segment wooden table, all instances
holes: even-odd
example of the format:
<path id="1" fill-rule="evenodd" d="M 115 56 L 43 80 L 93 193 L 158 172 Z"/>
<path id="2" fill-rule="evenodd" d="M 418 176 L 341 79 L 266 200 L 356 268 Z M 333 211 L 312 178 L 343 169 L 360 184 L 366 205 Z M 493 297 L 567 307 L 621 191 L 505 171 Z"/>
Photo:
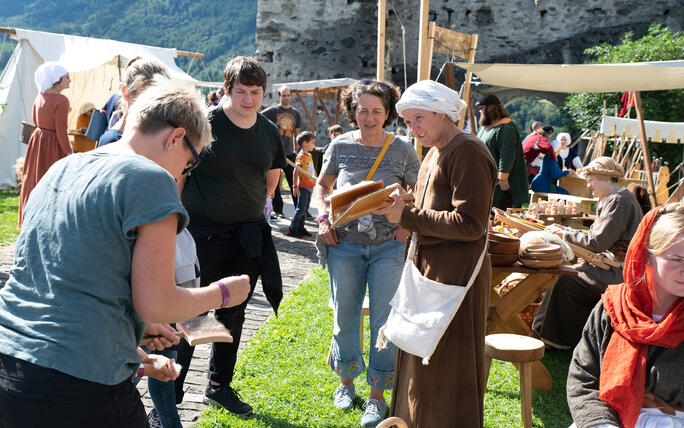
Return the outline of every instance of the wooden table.
<path id="1" fill-rule="evenodd" d="M 489 307 L 486 334 L 509 333 L 527 336 L 532 332 L 528 326 L 517 314 L 538 298 L 549 288 L 555 284 L 561 274 L 577 275 L 579 271 L 568 265 L 564 265 L 551 269 L 536 269 L 528 268 L 517 262 L 511 266 L 501 267 L 492 266 L 492 275 L 490 291 L 490 303 Z M 551 376 L 541 362 L 538 361 L 532 364 L 532 386 L 537 389 L 551 390 L 552 384 Z M 512 273 L 523 273 L 529 275 L 502 297 L 497 294 L 495 287 Z"/>

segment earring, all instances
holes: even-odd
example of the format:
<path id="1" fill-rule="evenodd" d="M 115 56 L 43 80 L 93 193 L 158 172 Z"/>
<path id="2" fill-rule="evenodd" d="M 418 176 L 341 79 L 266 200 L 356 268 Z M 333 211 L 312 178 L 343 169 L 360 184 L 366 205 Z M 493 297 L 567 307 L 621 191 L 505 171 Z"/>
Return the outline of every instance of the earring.
<path id="1" fill-rule="evenodd" d="M 173 143 L 172 143 L 170 145 L 169 143 L 169 147 L 168 145 L 166 149 L 168 151 L 170 151 L 173 145 Z"/>

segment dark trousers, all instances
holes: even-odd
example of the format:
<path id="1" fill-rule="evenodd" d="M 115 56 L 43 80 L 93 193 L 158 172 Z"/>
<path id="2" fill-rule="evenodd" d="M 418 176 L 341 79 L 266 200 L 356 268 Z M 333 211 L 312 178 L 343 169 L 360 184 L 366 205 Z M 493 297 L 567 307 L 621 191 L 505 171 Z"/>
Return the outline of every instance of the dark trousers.
<path id="1" fill-rule="evenodd" d="M 146 413 L 138 392 L 130 378 L 116 385 L 106 385 L 77 378 L 58 371 L 33 364 L 4 354 L 0 354 L 0 428 L 32 427 L 80 427 L 145 428 L 149 427 Z"/>
<path id="2" fill-rule="evenodd" d="M 280 186 L 278 185 L 275 190 L 272 202 L 273 206 L 273 211 L 276 213 L 283 213 L 284 202 L 280 193 Z M 293 180 L 293 176 L 294 168 L 288 164 L 283 170 L 285 174 L 285 177 L 288 183 L 294 206 L 297 207 L 297 197 L 292 196 L 292 187 L 294 184 Z M 296 154 L 286 155 L 286 157 L 294 163 L 296 159 Z"/>
<path id="3" fill-rule="evenodd" d="M 237 232 L 233 231 L 201 238 L 195 238 L 196 246 L 199 260 L 202 271 L 201 278 L 201 286 L 205 286 L 224 277 L 236 275 L 247 274 L 250 278 L 250 292 L 248 298 L 241 304 L 232 308 L 216 309 L 215 314 L 216 318 L 230 331 L 233 338 L 233 343 L 213 343 L 208 376 L 210 380 L 222 384 L 228 384 L 232 381 L 245 315 L 245 309 L 254 291 L 259 274 L 259 260 L 250 260 L 245 254 L 238 241 Z"/>

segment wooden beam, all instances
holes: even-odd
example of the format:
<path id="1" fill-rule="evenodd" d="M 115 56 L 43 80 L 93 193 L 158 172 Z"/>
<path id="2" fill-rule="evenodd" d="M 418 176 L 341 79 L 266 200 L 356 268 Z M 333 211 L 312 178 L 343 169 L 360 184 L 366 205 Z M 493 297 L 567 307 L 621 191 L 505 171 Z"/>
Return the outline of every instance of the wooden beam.
<path id="1" fill-rule="evenodd" d="M 644 170 L 647 177 L 648 191 L 651 208 L 655 208 L 657 205 L 655 188 L 650 162 L 651 162 L 648 145 L 648 141 L 646 137 L 640 91 L 635 91 L 635 104 L 640 131 Z"/>
<path id="2" fill-rule="evenodd" d="M 418 72 L 417 81 L 429 79 L 429 69 L 427 64 L 428 36 L 428 30 L 429 0 L 421 0 L 420 4 L 419 25 L 419 41 L 418 64 Z"/>
<path id="3" fill-rule="evenodd" d="M 385 38 L 386 16 L 386 0 L 378 0 L 378 22 L 377 45 L 377 55 L 376 78 L 377 81 L 385 81 Z"/>
<path id="4" fill-rule="evenodd" d="M 342 89 L 341 88 L 337 90 L 336 102 L 335 113 L 335 119 L 334 123 L 337 124 L 339 121 L 339 114 L 340 110 L 341 98 Z"/>
<path id="5" fill-rule="evenodd" d="M 440 53 L 457 56 L 466 60 L 469 60 L 470 56 L 470 51 L 472 47 L 472 37 L 476 37 L 475 35 L 471 35 L 457 32 L 443 27 L 435 26 L 434 39 L 436 43 L 434 51 Z"/>
<path id="6" fill-rule="evenodd" d="M 304 109 L 305 114 L 310 123 L 311 127 L 314 128 L 314 120 L 311 115 L 302 98 L 298 92 L 294 91 L 293 91 L 303 109 Z M 314 106 L 314 111 L 315 109 L 315 104 Z"/>
<path id="7" fill-rule="evenodd" d="M 327 108 L 327 107 L 324 102 L 323 99 L 319 98 L 319 102 L 323 109 L 328 119 L 332 126 L 333 120 L 333 119 Z"/>
<path id="8" fill-rule="evenodd" d="M 204 59 L 204 54 L 200 53 L 185 51 L 180 50 L 176 50 L 177 55 L 179 56 L 190 57 L 195 58 Z"/>
<path id="9" fill-rule="evenodd" d="M 457 91 L 456 86 L 455 80 L 454 63 L 447 63 L 444 67 L 443 74 L 444 72 L 444 81 L 446 86 L 455 91 Z"/>
<path id="10" fill-rule="evenodd" d="M 317 107 L 318 101 L 318 96 L 319 88 L 315 88 L 313 98 L 314 96 L 313 103 L 313 109 L 312 114 L 313 120 L 311 124 L 311 132 L 315 134 L 316 130 Z"/>
<path id="11" fill-rule="evenodd" d="M 471 81 L 473 73 L 468 71 L 465 76 L 465 81 L 464 83 L 465 87 L 463 100 L 470 105 L 471 103 Z M 473 34 L 470 39 L 470 45 L 468 53 L 468 62 L 472 64 L 475 60 L 476 49 L 478 41 L 478 34 Z M 463 129 L 465 125 L 466 113 L 466 109 L 463 109 L 459 121 L 458 127 Z M 472 133 L 476 133 L 474 126 L 471 130 Z M 471 115 L 472 118 L 472 112 Z"/>

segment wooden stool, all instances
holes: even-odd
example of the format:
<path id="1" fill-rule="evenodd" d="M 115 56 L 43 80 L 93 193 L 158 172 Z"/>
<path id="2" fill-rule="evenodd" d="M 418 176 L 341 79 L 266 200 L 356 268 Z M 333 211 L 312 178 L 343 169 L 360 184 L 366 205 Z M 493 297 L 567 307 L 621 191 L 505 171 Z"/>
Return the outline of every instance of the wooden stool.
<path id="1" fill-rule="evenodd" d="M 486 366 L 485 379 L 488 379 L 489 371 L 492 357 L 504 361 L 515 363 L 520 372 L 520 389 L 521 411 L 523 423 L 525 428 L 532 428 L 532 422 L 531 389 L 532 388 L 531 373 L 531 363 L 540 360 L 544 355 L 544 343 L 540 340 L 525 336 L 513 334 L 493 334 L 485 337 L 485 346 Z"/>
<path id="2" fill-rule="evenodd" d="M 362 305 L 362 311 L 360 323 L 360 346 L 363 351 L 363 345 L 364 323 L 364 316 L 370 316 L 369 305 L 369 297 L 365 295 Z M 334 342 L 331 339 L 331 343 L 329 347 L 329 351 L 326 358 L 326 365 L 330 365 L 331 356 Z M 334 310 L 334 305 L 331 297 L 328 302 L 328 306 Z"/>
<path id="3" fill-rule="evenodd" d="M 402 428 L 408 428 L 408 424 L 402 419 L 398 417 L 391 417 L 384 420 L 377 425 L 376 428 L 389 428 L 393 427 Z"/>

